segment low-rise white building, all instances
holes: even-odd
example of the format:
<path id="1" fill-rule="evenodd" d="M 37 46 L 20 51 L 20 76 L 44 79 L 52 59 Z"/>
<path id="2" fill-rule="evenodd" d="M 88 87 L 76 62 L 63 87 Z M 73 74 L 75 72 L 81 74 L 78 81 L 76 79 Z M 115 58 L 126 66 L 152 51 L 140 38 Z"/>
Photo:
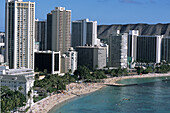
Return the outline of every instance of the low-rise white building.
<path id="1" fill-rule="evenodd" d="M 1 86 L 6 86 L 10 88 L 10 89 L 14 91 L 16 90 L 20 91 L 18 90 L 21 89 L 20 92 L 24 94 L 25 95 L 27 95 L 29 91 L 30 91 L 34 84 L 34 73 L 33 69 L 21 68 L 23 69 L 9 69 L 9 67 L 7 66 L 0 66 L 0 74 Z M 20 88 L 21 86 L 23 88 Z"/>
<path id="2" fill-rule="evenodd" d="M 27 93 L 28 95 L 29 91 L 33 92 L 32 88 L 34 85 L 34 81 L 35 81 L 34 77 L 34 73 L 33 69 L 24 68 L 18 69 L 9 69 L 9 66 L 0 66 L 0 80 L 1 86 L 6 86 L 10 89 L 14 91 L 19 91 L 25 95 L 27 99 L 27 102 L 26 107 L 27 105 L 31 106 L 33 103 L 33 96 L 31 92 L 29 99 Z"/>

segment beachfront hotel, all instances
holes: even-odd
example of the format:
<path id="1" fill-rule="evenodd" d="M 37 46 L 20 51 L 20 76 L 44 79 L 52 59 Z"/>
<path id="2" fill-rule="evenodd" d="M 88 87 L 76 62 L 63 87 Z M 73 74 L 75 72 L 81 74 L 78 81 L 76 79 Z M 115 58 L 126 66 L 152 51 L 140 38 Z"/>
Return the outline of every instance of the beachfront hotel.
<path id="1" fill-rule="evenodd" d="M 56 51 L 56 52 L 60 51 L 62 54 L 68 50 L 71 46 L 71 10 L 65 10 L 65 8 L 63 7 L 56 7 L 55 9 L 51 11 L 52 12 L 47 15 L 47 45 L 48 45 L 47 48 L 49 50 Z M 50 46 L 52 47 L 49 47 Z"/>
<path id="2" fill-rule="evenodd" d="M 90 46 L 98 45 L 100 44 L 100 40 L 97 37 L 97 21 L 89 21 L 89 19 L 84 19 L 82 20 L 73 21 L 72 24 L 72 33 L 71 42 L 71 46 L 75 48 L 77 46 L 85 46 L 85 44 L 92 45 Z"/>
<path id="3" fill-rule="evenodd" d="M 136 60 L 137 62 L 154 63 L 160 63 L 161 61 L 161 41 L 163 37 L 164 36 L 141 36 L 143 35 L 137 37 L 137 47 Z"/>
<path id="4" fill-rule="evenodd" d="M 11 90 L 15 91 L 15 90 L 19 91 L 19 87 L 20 87 L 24 88 L 21 90 L 21 94 L 22 92 L 25 96 L 30 90 L 32 86 L 33 88 L 34 80 L 34 73 L 33 69 L 24 68 L 16 69 L 9 69 L 9 66 L 5 66 L 1 65 L 0 68 L 0 74 L 1 86 L 8 86 Z"/>
<path id="5" fill-rule="evenodd" d="M 29 91 L 32 91 L 32 87 L 34 86 L 34 80 L 35 82 L 34 75 L 34 71 L 35 70 L 26 68 L 14 69 L 9 69 L 9 66 L 1 65 L 0 68 L 0 80 L 1 86 L 6 86 L 10 89 L 14 91 L 19 91 L 23 94 L 28 98 L 26 106 L 27 105 L 31 105 L 33 102 L 33 95 L 31 95 L 31 99 L 30 97 L 29 99 L 27 95 Z"/>
<path id="6" fill-rule="evenodd" d="M 117 32 L 116 32 L 109 36 L 109 57 L 108 61 L 109 59 L 108 66 L 110 67 L 114 67 L 118 68 L 119 67 L 123 68 L 127 68 L 127 58 L 128 44 L 127 39 L 128 41 L 128 35 L 127 33 L 121 34 L 120 35 L 118 30 Z"/>
<path id="7" fill-rule="evenodd" d="M 161 44 L 161 61 L 170 62 L 170 37 L 167 36 L 163 38 Z"/>
<path id="8" fill-rule="evenodd" d="M 135 61 L 136 61 L 136 56 L 137 48 L 136 50 L 137 46 L 137 36 L 139 36 L 139 30 L 131 30 L 129 31 L 128 40 L 128 57 L 131 57 L 132 58 L 132 62 Z"/>
<path id="9" fill-rule="evenodd" d="M 5 23 L 5 32 L 6 40 L 5 44 L 6 48 L 6 57 L 5 61 L 9 63 L 9 68 L 12 69 L 14 68 L 15 69 L 22 67 L 30 68 L 33 69 L 34 67 L 34 33 L 35 9 L 35 3 L 33 2 L 24 2 L 21 0 L 6 0 L 5 17 L 6 22 Z"/>

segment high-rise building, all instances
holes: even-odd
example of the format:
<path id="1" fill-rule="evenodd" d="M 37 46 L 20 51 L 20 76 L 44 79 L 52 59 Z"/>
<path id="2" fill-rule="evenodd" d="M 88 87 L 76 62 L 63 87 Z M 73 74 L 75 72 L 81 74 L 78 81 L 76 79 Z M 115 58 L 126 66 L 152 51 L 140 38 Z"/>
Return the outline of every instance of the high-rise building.
<path id="1" fill-rule="evenodd" d="M 39 38 L 38 34 L 39 36 L 38 29 L 38 25 L 39 19 L 35 19 L 35 42 L 39 42 L 39 39 L 38 36 Z"/>
<path id="2" fill-rule="evenodd" d="M 161 46 L 161 61 L 163 61 L 170 62 L 170 37 L 165 37 L 162 39 Z"/>
<path id="3" fill-rule="evenodd" d="M 52 50 L 52 13 L 48 13 L 50 14 L 47 14 L 47 50 Z"/>
<path id="4" fill-rule="evenodd" d="M 136 57 L 137 47 L 137 36 L 139 36 L 139 31 L 137 30 L 131 30 L 129 31 L 128 40 L 128 57 L 131 57 L 132 58 L 132 62 L 135 61 L 136 61 Z"/>
<path id="5" fill-rule="evenodd" d="M 87 44 L 93 46 L 98 45 L 100 44 L 100 40 L 98 39 L 97 38 L 97 21 L 89 21 L 89 19 L 83 19 L 85 20 L 81 20 L 73 21 L 72 24 L 72 33 L 71 42 L 71 46 L 75 48 L 77 46 L 85 46 L 85 44 Z"/>
<path id="6" fill-rule="evenodd" d="M 161 41 L 163 37 L 164 36 L 138 36 L 137 39 L 137 48 L 136 61 L 139 62 L 155 63 L 160 63 L 161 59 Z"/>
<path id="7" fill-rule="evenodd" d="M 34 43 L 35 21 L 35 3 L 33 2 L 24 2 L 21 0 L 6 0 L 6 9 L 5 13 L 6 21 L 5 30 L 6 42 L 5 47 L 6 45 L 6 54 L 5 61 L 9 63 L 9 67 L 11 68 L 15 68 L 24 67 L 33 69 L 34 67 Z"/>
<path id="8" fill-rule="evenodd" d="M 114 67 L 127 68 L 127 52 L 128 44 L 127 46 L 128 35 L 127 33 L 121 34 L 117 34 L 113 33 L 115 34 L 110 35 L 109 40 L 109 57 L 108 66 L 110 67 Z"/>
<path id="9" fill-rule="evenodd" d="M 71 44 L 71 32 L 70 34 L 71 27 L 70 29 L 71 25 L 71 10 L 65 10 L 65 8 L 63 7 L 56 7 L 55 10 L 52 10 L 51 13 L 47 15 L 47 24 L 48 24 L 47 28 L 47 32 L 48 42 L 47 40 L 48 46 L 51 46 L 51 50 L 54 51 L 58 52 L 59 51 L 63 54 L 65 52 L 70 48 Z M 50 47 L 48 47 L 46 48 L 50 49 Z M 51 35 L 53 36 L 50 36 Z"/>
<path id="10" fill-rule="evenodd" d="M 83 65 L 87 66 L 92 69 L 97 69 L 95 68 L 101 69 L 105 67 L 106 65 L 107 48 L 108 47 L 92 46 L 78 46 L 77 45 L 76 50 L 78 53 L 78 67 L 79 65 Z"/>
<path id="11" fill-rule="evenodd" d="M 35 41 L 38 42 L 39 42 L 39 49 L 40 51 L 44 51 L 47 50 L 47 21 L 40 21 L 36 20 L 35 23 L 35 33 L 36 31 L 35 36 Z"/>

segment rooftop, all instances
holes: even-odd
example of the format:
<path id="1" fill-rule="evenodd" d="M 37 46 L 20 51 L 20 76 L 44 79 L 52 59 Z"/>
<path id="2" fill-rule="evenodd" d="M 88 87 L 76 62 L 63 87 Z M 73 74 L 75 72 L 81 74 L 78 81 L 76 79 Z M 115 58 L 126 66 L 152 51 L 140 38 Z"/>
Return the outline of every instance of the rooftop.
<path id="1" fill-rule="evenodd" d="M 34 73 L 33 69 L 24 68 L 16 69 L 9 69 L 9 66 L 7 66 L 1 65 L 0 68 L 0 74 L 5 75 L 3 74 L 14 75 L 20 75 L 27 74 Z"/>
<path id="2" fill-rule="evenodd" d="M 33 73 L 33 69 L 24 68 L 22 69 L 12 69 L 6 70 L 6 74 L 13 75 L 17 75 L 24 74 Z"/>
<path id="3" fill-rule="evenodd" d="M 96 46 L 76 46 L 76 48 L 104 48 L 106 47 Z"/>

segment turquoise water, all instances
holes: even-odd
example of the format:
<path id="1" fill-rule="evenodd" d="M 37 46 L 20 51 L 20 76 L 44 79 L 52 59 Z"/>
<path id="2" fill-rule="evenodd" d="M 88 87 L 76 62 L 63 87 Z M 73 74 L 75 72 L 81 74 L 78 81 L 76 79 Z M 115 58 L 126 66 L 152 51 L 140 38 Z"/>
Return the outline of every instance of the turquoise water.
<path id="1" fill-rule="evenodd" d="M 155 82 L 165 80 L 170 79 L 170 76 L 166 77 L 162 77 L 148 78 L 136 78 L 124 79 L 116 82 L 116 83 L 121 84 L 129 85 L 132 84 L 140 84 L 144 83 Z"/>
<path id="2" fill-rule="evenodd" d="M 96 92 L 80 97 L 73 99 L 68 102 L 54 108 L 50 113 L 170 113 L 170 81 L 158 81 L 160 82 L 155 82 L 142 84 L 138 85 L 122 87 L 116 87 L 110 86 L 102 89 Z"/>

